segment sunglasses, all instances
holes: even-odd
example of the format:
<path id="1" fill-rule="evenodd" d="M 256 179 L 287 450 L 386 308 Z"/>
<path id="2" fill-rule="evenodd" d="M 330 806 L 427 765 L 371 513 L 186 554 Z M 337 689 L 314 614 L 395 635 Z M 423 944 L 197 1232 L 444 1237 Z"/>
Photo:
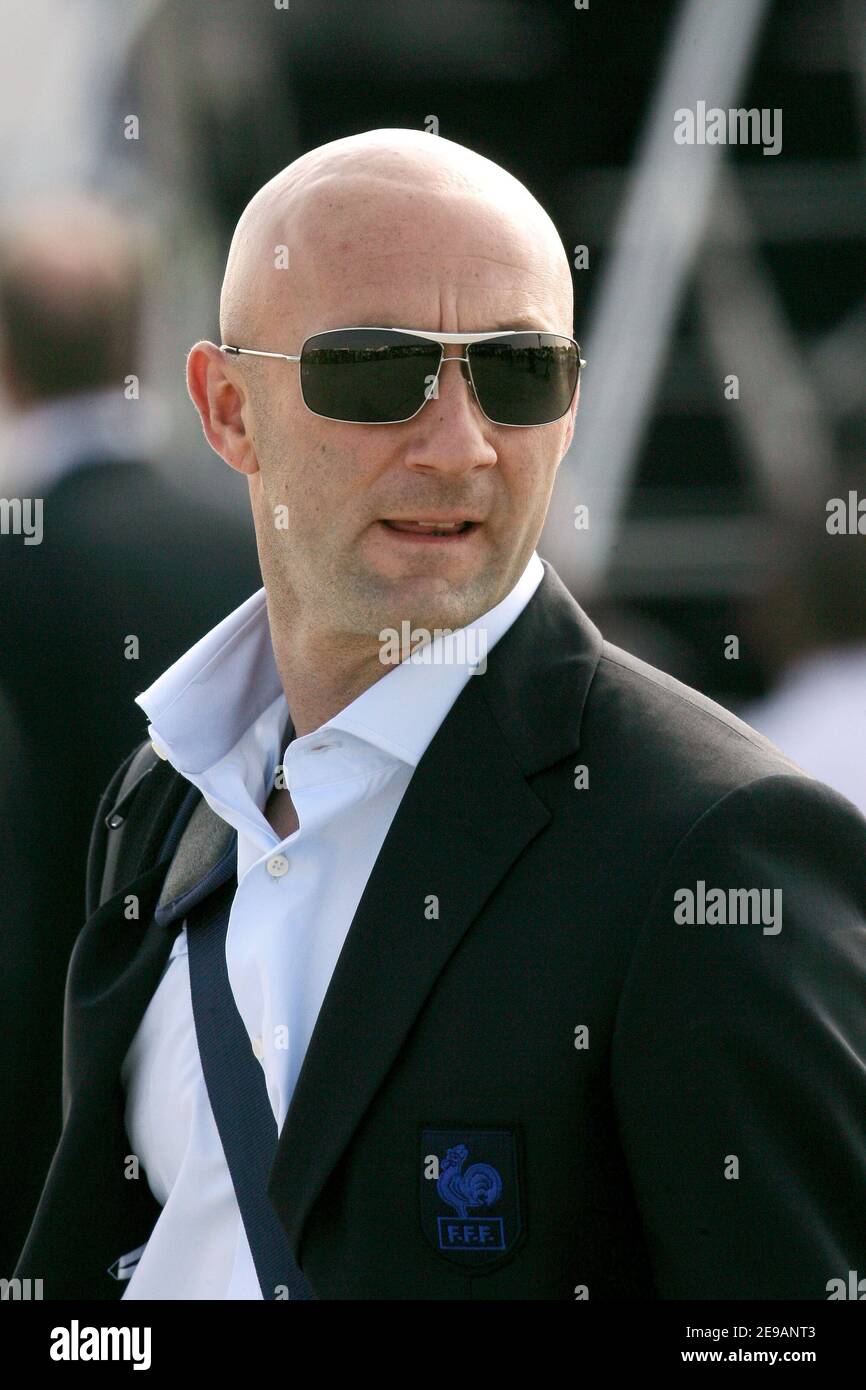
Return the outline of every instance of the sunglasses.
<path id="1" fill-rule="evenodd" d="M 303 401 L 311 412 L 326 419 L 359 424 L 403 423 L 415 417 L 429 399 L 438 396 L 438 378 L 443 362 L 459 362 L 471 385 L 480 410 L 491 423 L 508 426 L 529 427 L 551 423 L 563 417 L 571 407 L 583 365 L 579 344 L 570 337 L 539 331 L 500 331 L 463 335 L 377 327 L 353 327 L 320 332 L 305 339 L 299 356 L 221 345 L 226 352 L 282 359 L 300 364 L 300 388 Z M 465 356 L 445 357 L 445 344 L 465 345 Z"/>

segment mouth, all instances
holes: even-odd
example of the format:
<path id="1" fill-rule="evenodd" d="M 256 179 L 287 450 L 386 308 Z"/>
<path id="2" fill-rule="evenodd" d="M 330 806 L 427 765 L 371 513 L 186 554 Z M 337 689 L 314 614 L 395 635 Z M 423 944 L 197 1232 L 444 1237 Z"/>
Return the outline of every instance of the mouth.
<path id="1" fill-rule="evenodd" d="M 459 544 L 480 527 L 481 522 L 465 519 L 445 522 L 441 520 L 405 520 L 381 519 L 377 524 L 400 542 L 428 544 Z"/>

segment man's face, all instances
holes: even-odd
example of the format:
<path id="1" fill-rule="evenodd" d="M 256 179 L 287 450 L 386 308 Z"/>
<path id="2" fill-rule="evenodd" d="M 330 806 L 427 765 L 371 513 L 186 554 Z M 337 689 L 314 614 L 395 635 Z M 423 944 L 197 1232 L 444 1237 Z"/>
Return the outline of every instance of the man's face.
<path id="1" fill-rule="evenodd" d="M 251 395 L 243 414 L 259 466 L 249 479 L 263 577 L 272 614 L 301 625 L 311 633 L 376 636 L 386 627 L 459 628 L 491 608 L 507 594 L 524 570 L 542 528 L 558 465 L 571 439 L 573 412 L 553 424 L 525 429 L 493 425 L 482 415 L 459 363 L 441 366 L 437 392 L 413 419 L 400 424 L 358 425 L 319 418 L 301 400 L 298 365 L 271 360 L 239 358 Z M 571 335 L 570 285 L 549 244 L 538 246 L 537 230 L 513 225 L 500 209 L 474 199 L 457 202 L 377 186 L 352 199 L 345 179 L 313 196 L 287 238 L 289 261 L 284 295 L 275 295 L 267 314 L 266 338 L 243 346 L 297 354 L 305 337 L 330 328 L 371 325 L 469 333 L 521 325 Z M 464 536 L 431 544 L 389 529 L 384 518 L 423 520 L 443 515 L 480 519 Z M 445 357 L 465 354 L 465 348 L 449 344 Z"/>

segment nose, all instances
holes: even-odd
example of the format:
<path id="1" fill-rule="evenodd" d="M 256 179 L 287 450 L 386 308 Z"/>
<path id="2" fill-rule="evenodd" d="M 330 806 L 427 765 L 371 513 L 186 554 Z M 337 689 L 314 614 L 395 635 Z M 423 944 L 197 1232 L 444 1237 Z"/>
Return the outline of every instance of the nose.
<path id="1" fill-rule="evenodd" d="M 497 462 L 498 454 L 487 432 L 493 428 L 480 410 L 471 381 L 464 349 L 452 344 L 447 346 L 433 389 L 422 409 L 411 423 L 414 428 L 404 456 L 407 465 L 416 469 L 458 473 L 491 466 Z"/>

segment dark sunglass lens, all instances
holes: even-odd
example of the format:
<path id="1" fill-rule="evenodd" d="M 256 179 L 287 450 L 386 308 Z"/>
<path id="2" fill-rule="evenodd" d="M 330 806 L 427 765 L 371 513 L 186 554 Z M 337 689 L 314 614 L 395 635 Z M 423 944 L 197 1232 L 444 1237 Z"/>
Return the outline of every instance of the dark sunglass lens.
<path id="1" fill-rule="evenodd" d="M 472 377 L 483 412 L 494 422 L 509 425 L 535 425 L 549 423 L 561 418 L 569 408 L 577 385 L 579 366 L 577 348 L 569 339 L 553 334 L 524 332 L 469 345 L 467 353 Z"/>
<path id="2" fill-rule="evenodd" d="M 308 339 L 301 350 L 300 381 L 304 401 L 311 410 L 330 419 L 370 424 L 395 422 L 411 418 L 419 411 L 435 379 L 440 357 L 439 346 L 397 331 L 349 329 L 321 333 Z"/>

